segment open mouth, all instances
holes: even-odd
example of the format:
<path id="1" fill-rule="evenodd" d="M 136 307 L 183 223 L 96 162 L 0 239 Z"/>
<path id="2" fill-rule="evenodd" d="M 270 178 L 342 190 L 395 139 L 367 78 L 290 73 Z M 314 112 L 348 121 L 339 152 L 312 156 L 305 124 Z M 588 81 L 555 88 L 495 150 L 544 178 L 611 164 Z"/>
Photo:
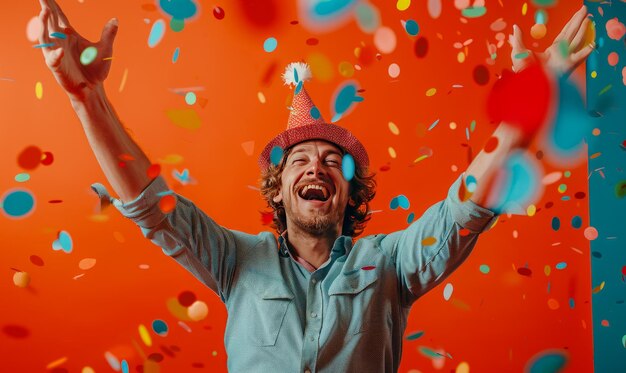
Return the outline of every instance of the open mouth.
<path id="1" fill-rule="evenodd" d="M 315 200 L 324 202 L 328 200 L 330 196 L 330 194 L 328 190 L 325 186 L 321 185 L 311 184 L 307 184 L 299 190 L 298 195 L 302 198 L 306 200 Z"/>

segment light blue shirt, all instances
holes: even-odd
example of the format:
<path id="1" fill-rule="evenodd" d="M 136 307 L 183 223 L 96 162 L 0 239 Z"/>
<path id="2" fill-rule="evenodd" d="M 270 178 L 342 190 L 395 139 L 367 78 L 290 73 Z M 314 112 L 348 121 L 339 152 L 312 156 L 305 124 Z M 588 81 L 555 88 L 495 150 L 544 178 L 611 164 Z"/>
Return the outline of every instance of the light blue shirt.
<path id="1" fill-rule="evenodd" d="M 458 196 L 461 175 L 451 187 L 446 198 L 430 207 L 421 217 L 405 229 L 389 234 L 368 235 L 353 242 L 351 237 L 341 236 L 334 243 L 328 261 L 311 274 L 291 256 L 286 241 L 270 232 L 253 235 L 225 228 L 217 224 L 189 200 L 170 191 L 162 177 L 155 178 L 136 199 L 125 204 L 109 195 L 101 184 L 91 185 L 102 200 L 112 203 L 122 214 L 136 223 L 144 235 L 216 293 L 227 307 L 228 317 L 224 338 L 230 372 L 397 372 L 400 363 L 403 339 L 410 307 L 422 295 L 444 280 L 467 258 L 482 231 L 492 225 L 496 214 L 469 201 L 461 202 Z M 175 209 L 166 215 L 158 208 L 158 201 L 164 193 L 172 193 L 177 201 Z M 432 236 L 436 242 L 426 246 Z"/>

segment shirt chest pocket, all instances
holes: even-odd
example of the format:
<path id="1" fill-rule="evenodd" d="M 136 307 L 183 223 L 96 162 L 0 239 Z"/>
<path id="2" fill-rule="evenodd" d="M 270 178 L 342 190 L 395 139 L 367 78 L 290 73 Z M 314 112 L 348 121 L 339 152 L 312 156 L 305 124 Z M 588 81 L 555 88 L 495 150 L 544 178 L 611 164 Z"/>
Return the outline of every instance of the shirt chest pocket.
<path id="1" fill-rule="evenodd" d="M 286 314 L 293 301 L 293 293 L 281 282 L 274 282 L 268 285 L 259 281 L 246 281 L 245 284 L 249 291 L 249 295 L 246 300 L 241 316 L 247 321 L 245 331 L 249 339 L 255 346 L 274 346 L 279 335 L 285 319 Z"/>
<path id="2" fill-rule="evenodd" d="M 375 270 L 364 270 L 360 270 L 347 276 L 342 274 L 343 278 L 337 278 L 330 287 L 328 293 L 331 300 L 337 309 L 336 316 L 338 325 L 341 327 L 348 337 L 368 330 L 372 323 L 377 321 L 378 317 L 377 315 L 380 308 L 376 301 L 378 274 Z"/>

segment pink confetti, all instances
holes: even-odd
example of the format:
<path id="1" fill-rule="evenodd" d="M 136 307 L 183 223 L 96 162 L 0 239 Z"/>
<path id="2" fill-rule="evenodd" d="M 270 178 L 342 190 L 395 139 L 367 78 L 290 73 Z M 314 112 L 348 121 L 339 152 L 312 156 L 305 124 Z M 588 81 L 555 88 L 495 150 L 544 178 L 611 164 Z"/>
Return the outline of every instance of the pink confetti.
<path id="1" fill-rule="evenodd" d="M 612 39 L 616 40 L 620 40 L 624 35 L 626 32 L 626 27 L 619 21 L 617 17 L 614 18 L 609 20 L 606 24 L 607 35 Z"/>

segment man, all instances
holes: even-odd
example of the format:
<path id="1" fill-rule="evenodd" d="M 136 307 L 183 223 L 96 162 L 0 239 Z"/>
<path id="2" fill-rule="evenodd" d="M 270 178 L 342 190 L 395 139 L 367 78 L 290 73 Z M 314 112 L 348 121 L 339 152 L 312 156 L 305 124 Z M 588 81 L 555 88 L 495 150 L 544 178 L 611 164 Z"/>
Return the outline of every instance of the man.
<path id="1" fill-rule="evenodd" d="M 269 371 L 292 372 L 397 371 L 402 353 L 402 339 L 411 305 L 422 295 L 442 281 L 468 257 L 480 233 L 492 224 L 497 215 L 491 210 L 492 180 L 509 154 L 528 142 L 530 134 L 514 126 L 503 124 L 494 132 L 499 144 L 493 151 L 479 153 L 467 170 L 450 188 L 446 199 L 430 207 L 421 218 L 402 231 L 354 239 L 362 230 L 368 218 L 368 203 L 374 196 L 374 180 L 368 171 L 369 161 L 365 148 L 350 132 L 336 125 L 328 124 L 312 110 L 314 106 L 303 84 L 310 74 L 303 65 L 290 65 L 285 72 L 285 81 L 296 87 L 287 130 L 269 142 L 258 160 L 263 174 L 262 194 L 274 209 L 278 240 L 269 232 L 251 235 L 221 227 L 186 198 L 174 194 L 176 205 L 171 211 L 163 212 L 158 203 L 165 194 L 172 194 L 161 177 L 151 179 L 146 175 L 151 162 L 127 134 L 106 97 L 103 85 L 111 64 L 111 59 L 97 59 L 85 66 L 79 62 L 81 51 L 90 46 L 97 47 L 99 56 L 111 56 L 118 23 L 115 19 L 105 25 L 101 42 L 91 44 L 72 29 L 66 17 L 53 0 L 40 0 L 42 28 L 40 43 L 53 45 L 42 49 L 47 64 L 61 86 L 67 93 L 99 163 L 120 199 L 111 198 L 100 184 L 92 186 L 104 201 L 111 201 L 121 213 L 139 225 L 144 235 L 219 295 L 229 313 L 225 336 L 229 371 Z M 585 59 L 594 46 L 584 46 L 584 32 L 589 21 L 584 6 L 569 22 L 545 54 L 546 63 L 561 72 L 568 72 Z M 515 27 L 511 42 L 514 56 L 524 51 L 519 29 Z M 117 165 L 120 153 L 130 155 L 134 160 L 122 168 Z M 562 40 L 573 53 L 566 56 L 556 53 Z M 521 71 L 527 61 L 513 58 L 514 70 Z M 347 163 L 354 162 L 354 175 L 346 171 Z"/>

